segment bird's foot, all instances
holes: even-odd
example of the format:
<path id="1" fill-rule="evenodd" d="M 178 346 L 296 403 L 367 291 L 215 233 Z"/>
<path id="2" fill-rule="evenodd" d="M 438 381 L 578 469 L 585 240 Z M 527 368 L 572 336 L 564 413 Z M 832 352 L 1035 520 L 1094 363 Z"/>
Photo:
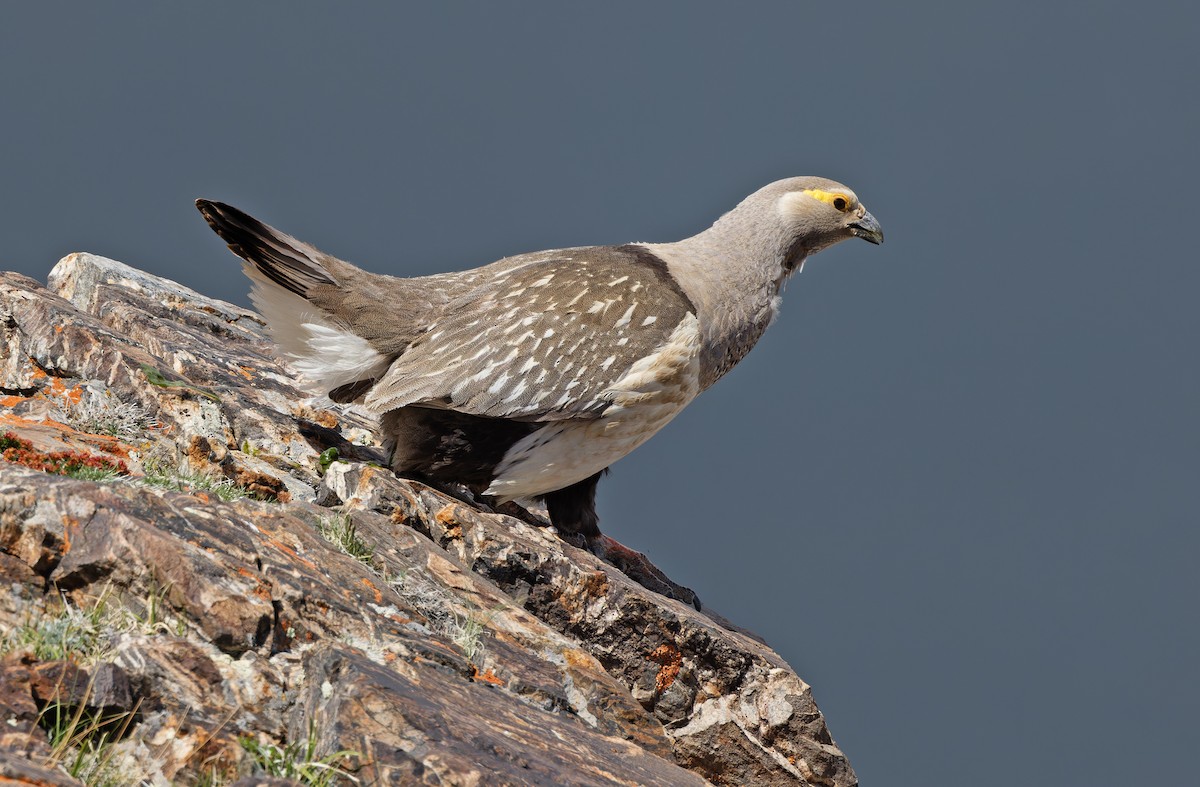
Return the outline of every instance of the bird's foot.
<path id="1" fill-rule="evenodd" d="M 598 534 L 591 537 L 585 537 L 583 547 L 602 560 L 619 569 L 631 579 L 646 588 L 667 597 L 691 604 L 696 610 L 701 610 L 701 602 L 697 595 L 690 589 L 676 583 L 650 562 L 646 555 L 624 546 L 615 540 L 603 534 Z"/>

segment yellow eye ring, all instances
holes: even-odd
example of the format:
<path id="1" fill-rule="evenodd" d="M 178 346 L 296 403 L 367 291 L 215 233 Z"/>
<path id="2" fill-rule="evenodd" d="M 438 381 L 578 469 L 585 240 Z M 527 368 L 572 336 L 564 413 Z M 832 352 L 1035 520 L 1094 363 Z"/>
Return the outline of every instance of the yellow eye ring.
<path id="1" fill-rule="evenodd" d="M 830 205 L 840 212 L 847 212 L 856 206 L 856 201 L 850 196 L 846 194 L 838 192 L 831 192 L 818 189 L 808 189 L 804 193 Z"/>

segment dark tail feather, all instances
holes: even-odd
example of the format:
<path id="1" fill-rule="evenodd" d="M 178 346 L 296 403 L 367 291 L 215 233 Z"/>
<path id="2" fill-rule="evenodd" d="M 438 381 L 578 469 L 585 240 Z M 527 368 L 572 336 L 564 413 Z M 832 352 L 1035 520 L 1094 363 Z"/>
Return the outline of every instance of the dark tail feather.
<path id="1" fill-rule="evenodd" d="M 251 264 L 268 279 L 306 299 L 310 289 L 315 286 L 339 284 L 320 261 L 324 255 L 313 247 L 279 231 L 243 212 L 226 204 L 197 198 L 196 206 L 212 229 L 225 241 L 233 252 Z"/>

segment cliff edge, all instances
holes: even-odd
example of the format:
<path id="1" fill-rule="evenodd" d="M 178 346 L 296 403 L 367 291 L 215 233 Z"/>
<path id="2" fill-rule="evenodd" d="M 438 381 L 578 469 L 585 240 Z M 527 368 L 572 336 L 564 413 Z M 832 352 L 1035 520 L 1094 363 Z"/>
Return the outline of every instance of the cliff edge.
<path id="1" fill-rule="evenodd" d="M 802 680 L 765 644 L 718 617 L 653 593 L 532 522 L 477 507 L 415 482 L 398 479 L 384 467 L 375 422 L 361 410 L 310 400 L 274 353 L 257 315 L 103 257 L 72 253 L 52 270 L 47 287 L 15 273 L 0 274 L 0 582 L 0 784 L 288 784 L 601 785 L 778 784 L 850 787 L 858 783 Z"/>

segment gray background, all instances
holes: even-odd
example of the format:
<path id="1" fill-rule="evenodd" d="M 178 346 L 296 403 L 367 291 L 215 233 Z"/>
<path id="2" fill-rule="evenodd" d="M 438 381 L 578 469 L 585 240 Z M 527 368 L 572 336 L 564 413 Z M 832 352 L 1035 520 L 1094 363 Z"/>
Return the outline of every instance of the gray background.
<path id="1" fill-rule="evenodd" d="M 1071 11 L 1043 3 L 913 3 L 479 3 L 400 8 L 214 2 L 103 7 L 8 3 L 0 13 L 0 265 L 41 278 L 63 254 L 81 249 L 113 257 L 216 296 L 247 304 L 238 266 L 190 205 L 197 195 L 229 201 L 325 249 L 375 270 L 403 276 L 476 266 L 507 254 L 558 246 L 676 239 L 700 230 L 752 189 L 783 176 L 818 173 L 850 184 L 885 226 L 885 246 L 850 241 L 813 259 L 788 289 L 781 318 L 745 363 L 615 471 L 600 489 L 604 528 L 645 552 L 715 609 L 764 635 L 812 685 L 836 738 L 867 785 L 1194 784 L 1197 737 L 1197 483 L 1200 442 L 1197 287 L 1197 15 L 1182 4 L 1081 2 Z"/>

